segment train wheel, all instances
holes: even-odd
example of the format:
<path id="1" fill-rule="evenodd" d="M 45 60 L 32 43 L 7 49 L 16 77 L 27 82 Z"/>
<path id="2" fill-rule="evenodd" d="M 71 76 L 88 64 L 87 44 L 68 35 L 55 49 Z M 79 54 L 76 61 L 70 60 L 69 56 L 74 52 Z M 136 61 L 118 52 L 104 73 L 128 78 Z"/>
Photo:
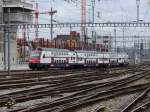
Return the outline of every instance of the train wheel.
<path id="1" fill-rule="evenodd" d="M 44 67 L 44 70 L 48 70 L 48 66 L 46 64 Z"/>

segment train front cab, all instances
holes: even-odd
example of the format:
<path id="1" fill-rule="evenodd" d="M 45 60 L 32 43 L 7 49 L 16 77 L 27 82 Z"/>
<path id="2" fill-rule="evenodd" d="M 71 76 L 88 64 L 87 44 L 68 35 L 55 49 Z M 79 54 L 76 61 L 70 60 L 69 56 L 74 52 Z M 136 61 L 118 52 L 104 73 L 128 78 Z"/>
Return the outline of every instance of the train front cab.
<path id="1" fill-rule="evenodd" d="M 29 68 L 34 70 L 40 68 L 41 64 L 40 66 L 40 61 L 41 51 L 34 50 L 36 51 L 32 51 L 29 59 Z"/>

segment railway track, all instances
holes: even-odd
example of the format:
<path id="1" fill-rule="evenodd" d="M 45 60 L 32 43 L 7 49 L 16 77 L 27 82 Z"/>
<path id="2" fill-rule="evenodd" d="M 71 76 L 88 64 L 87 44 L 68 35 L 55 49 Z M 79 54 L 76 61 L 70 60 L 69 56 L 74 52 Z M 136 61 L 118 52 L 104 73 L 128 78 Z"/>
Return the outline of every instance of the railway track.
<path id="1" fill-rule="evenodd" d="M 60 100 L 56 100 L 53 102 L 48 103 L 50 104 L 39 104 L 41 105 L 32 109 L 26 109 L 21 111 L 24 112 L 30 112 L 28 111 L 37 112 L 39 111 L 44 112 L 48 112 L 53 110 L 57 110 L 58 112 L 65 111 L 67 112 L 68 109 L 71 109 L 81 105 L 95 101 L 97 101 L 97 97 L 101 96 L 100 99 L 100 100 L 116 95 L 120 94 L 120 91 L 122 95 L 124 91 L 122 90 L 125 89 L 120 87 L 124 86 L 127 85 L 127 84 L 139 79 L 140 79 L 145 76 L 149 74 L 150 73 L 146 71 L 143 73 L 144 72 L 135 75 L 135 76 L 130 77 L 126 78 L 123 80 L 122 81 L 120 80 L 112 82 L 109 82 L 101 84 L 99 83 L 93 87 L 85 88 L 72 95 L 65 97 L 58 99 Z M 140 90 L 150 85 L 148 84 L 146 85 L 139 86 L 141 87 L 139 88 L 134 86 L 129 92 Z M 65 90 L 65 92 L 73 87 L 64 88 L 62 85 L 60 88 L 56 88 L 53 90 L 57 91 L 64 92 L 63 90 Z M 58 107 L 62 107 L 61 109 L 59 108 L 58 110 Z M 49 108 L 49 107 L 53 107 L 54 108 Z M 113 93 L 113 95 L 111 94 L 109 93 Z M 51 89 L 49 92 L 52 91 Z M 17 110 L 13 111 L 16 112 L 16 111 Z M 71 92 L 73 91 L 68 91 Z M 54 93 L 55 94 L 58 92 Z M 107 95 L 109 96 L 104 96 Z M 86 84 L 85 86 L 87 86 Z M 12 110 L 11 112 L 13 112 Z"/>
<path id="2" fill-rule="evenodd" d="M 138 92 L 143 90 L 149 86 L 150 86 L 150 84 L 146 84 L 142 85 L 134 86 L 123 88 L 117 89 L 105 91 L 103 94 L 98 97 L 90 99 L 85 99 L 87 98 L 82 99 L 76 98 L 77 99 L 73 98 L 71 100 L 73 101 L 69 102 L 65 101 L 66 100 L 61 100 L 61 102 L 57 100 L 58 101 L 50 102 L 49 104 L 47 103 L 43 104 L 39 104 L 38 106 L 33 108 L 33 105 L 31 108 L 25 109 L 21 109 L 9 111 L 10 112 L 31 112 L 29 111 L 36 112 L 69 112 L 80 107 L 86 106 L 100 101 L 105 100 L 108 98 L 114 97 L 116 96 L 125 94 L 130 93 Z"/>
<path id="3" fill-rule="evenodd" d="M 114 75 L 114 76 L 126 73 L 127 72 L 131 71 L 131 73 L 133 73 L 133 70 L 129 69 L 126 70 L 118 71 L 120 72 L 110 75 L 112 74 L 105 74 L 108 72 L 97 70 L 93 71 L 95 72 L 90 72 L 90 70 L 86 71 L 73 71 L 75 73 L 72 73 L 72 71 L 65 71 L 63 73 L 63 71 L 59 73 L 60 72 L 50 72 L 52 73 L 46 72 L 47 73 L 43 72 L 35 72 L 29 75 L 28 73 L 28 75 L 24 75 L 20 77 L 20 76 L 18 77 L 14 76 L 12 77 L 0 78 L 0 87 L 1 91 L 3 89 L 14 88 L 18 88 L 32 86 L 38 85 L 51 84 L 55 84 L 60 82 L 62 84 L 61 82 L 64 82 L 65 84 L 65 81 L 71 79 L 69 80 L 75 81 L 80 79 L 82 81 L 83 77 L 84 79 L 89 77 L 92 78 L 101 78 L 99 77 L 100 73 L 101 75 L 106 75 L 104 76 L 105 78 L 110 77 Z M 62 75 L 55 75 L 57 74 L 64 74 Z M 102 72 L 103 73 L 101 73 L 98 72 Z M 82 75 L 83 74 L 85 75 Z"/>
<path id="4" fill-rule="evenodd" d="M 52 95 L 57 93 L 58 94 L 62 94 L 54 91 L 57 91 L 55 90 L 63 92 L 68 92 L 73 90 L 75 91 L 79 90 L 77 91 L 84 89 L 94 87 L 97 85 L 95 84 L 90 84 L 82 85 L 83 83 L 90 82 L 95 80 L 99 80 L 103 79 L 107 77 L 113 76 L 113 74 L 108 74 L 106 77 L 106 74 L 104 74 L 100 76 L 98 75 L 100 74 L 95 74 L 95 76 L 92 72 L 92 74 L 86 74 L 81 77 L 81 76 L 79 77 L 71 76 L 71 78 L 67 78 L 67 80 L 63 80 L 65 79 L 58 81 L 58 80 L 56 81 L 52 81 L 51 79 L 51 84 L 53 85 L 49 85 L 47 86 L 34 89 L 21 91 L 20 92 L 16 92 L 4 95 L 0 97 L 1 100 L 3 96 L 4 97 L 7 96 L 6 98 L 6 100 L 8 96 L 10 97 L 14 97 L 15 100 L 17 97 L 18 96 L 22 97 L 24 96 L 26 99 L 26 97 L 28 94 L 31 95 L 37 95 L 35 96 L 37 97 L 30 97 L 30 100 L 41 96 L 41 94 L 44 94 L 48 96 L 48 95 Z M 69 89 L 70 87 L 71 89 L 71 90 Z M 38 97 L 37 94 L 38 94 L 39 94 Z M 23 95 L 19 95 L 22 94 L 23 94 Z M 101 84 L 100 82 L 99 84 Z M 48 89 L 49 87 L 49 91 Z M 34 90 L 34 94 L 33 92 Z M 46 94 L 47 93 L 49 94 Z"/>
<path id="5" fill-rule="evenodd" d="M 148 110 L 147 110 L 150 106 L 150 87 L 147 88 L 143 91 L 145 92 L 143 92 L 132 102 L 124 108 L 121 112 L 145 112 L 143 111 L 147 112 L 146 111 L 148 112 Z"/>
<path id="6" fill-rule="evenodd" d="M 102 72 L 104 73 L 98 73 L 100 72 L 99 70 L 95 70 L 93 73 L 89 74 L 86 72 L 91 70 L 84 71 L 84 73 L 78 74 L 76 73 L 72 74 L 72 72 L 76 72 L 76 70 L 58 70 L 57 72 L 57 70 L 49 72 L 50 71 L 39 71 L 38 70 L 39 75 L 33 72 L 38 72 L 36 71 L 28 71 L 34 73 L 33 74 L 30 78 L 30 75 L 28 74 L 24 76 L 23 73 L 24 72 L 21 72 L 21 76 L 16 70 L 14 73 L 13 78 L 8 78 L 5 80 L 2 79 L 4 78 L 0 78 L 1 81 L 0 82 L 2 86 L 5 85 L 4 89 L 7 88 L 13 88 L 13 86 L 11 86 L 7 83 L 14 84 L 14 89 L 16 85 L 13 83 L 17 82 L 19 86 L 18 87 L 31 86 L 37 85 L 38 84 L 42 85 L 43 84 L 48 84 L 48 86 L 41 87 L 29 90 L 29 89 L 21 91 L 15 92 L 9 94 L 1 95 L 0 97 L 1 105 L 2 103 L 6 104 L 6 99 L 11 98 L 17 102 L 17 103 L 20 102 L 31 101 L 29 100 L 37 99 L 43 97 L 52 96 L 56 94 L 57 95 L 65 93 L 77 92 L 72 96 L 79 96 L 87 92 L 92 93 L 92 91 L 97 90 L 98 92 L 97 88 L 106 89 L 106 86 L 108 87 L 107 89 L 110 89 L 110 85 L 111 85 L 115 82 L 104 83 L 86 84 L 86 83 L 94 81 L 99 81 L 102 79 L 111 77 L 118 76 L 121 74 L 132 73 L 132 74 L 137 70 L 132 70 L 131 71 L 132 67 L 128 67 L 124 70 L 120 70 L 120 68 L 111 68 L 109 69 L 114 71 L 118 71 L 120 72 L 109 73 L 105 71 Z M 26 84 L 18 83 L 22 80 L 18 79 L 22 77 L 24 77 L 24 79 L 27 79 L 26 82 L 27 80 Z M 50 74 L 48 73 L 51 73 L 52 77 L 48 79 L 46 76 Z M 140 71 L 142 71 L 145 67 L 137 69 Z M 32 82 L 35 81 L 33 85 L 29 85 L 30 82 Z M 103 87 L 101 86 L 99 87 L 98 85 L 103 85 Z M 79 72 L 83 72 L 81 69 Z M 15 73 L 16 71 L 17 75 L 15 75 Z M 34 80 L 32 79 L 35 77 L 36 77 Z M 5 82 L 3 84 L 3 81 L 7 81 Z M 6 74 L 3 75 L 7 76 Z"/>

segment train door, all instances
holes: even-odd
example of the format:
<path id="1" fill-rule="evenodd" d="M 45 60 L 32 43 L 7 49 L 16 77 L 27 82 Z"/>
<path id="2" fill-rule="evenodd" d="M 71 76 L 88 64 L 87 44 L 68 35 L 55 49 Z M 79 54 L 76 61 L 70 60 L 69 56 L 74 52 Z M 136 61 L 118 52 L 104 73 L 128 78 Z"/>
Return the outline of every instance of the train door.
<path id="1" fill-rule="evenodd" d="M 46 65 L 50 64 L 51 62 L 51 52 L 46 52 L 46 51 L 42 53 L 41 58 L 41 63 L 45 64 Z"/>

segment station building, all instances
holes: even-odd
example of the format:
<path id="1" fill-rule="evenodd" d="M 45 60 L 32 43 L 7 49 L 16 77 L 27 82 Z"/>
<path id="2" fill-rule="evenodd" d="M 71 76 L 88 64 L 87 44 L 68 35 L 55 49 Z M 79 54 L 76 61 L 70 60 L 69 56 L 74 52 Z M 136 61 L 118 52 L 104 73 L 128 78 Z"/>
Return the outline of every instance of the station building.
<path id="1" fill-rule="evenodd" d="M 0 0 L 0 23 L 7 24 L 8 24 L 8 21 L 11 25 L 11 23 L 15 24 L 20 23 L 32 23 L 33 19 L 33 14 L 31 13 L 33 10 L 33 5 L 29 3 L 28 3 L 24 0 Z M 12 28 L 14 29 L 10 29 L 9 33 L 10 41 L 10 57 L 11 65 L 14 64 L 16 64 L 17 60 L 17 46 L 16 42 L 17 28 Z M 6 65 L 8 60 L 7 56 L 8 52 L 7 50 L 8 42 L 8 40 L 7 42 L 8 36 L 8 32 L 4 32 L 6 31 L 3 29 L 1 29 L 0 32 L 0 65 L 3 65 L 4 63 L 4 55 L 6 58 Z M 4 42 L 4 37 L 5 39 L 5 45 Z M 4 50 L 5 47 L 5 52 Z"/>

